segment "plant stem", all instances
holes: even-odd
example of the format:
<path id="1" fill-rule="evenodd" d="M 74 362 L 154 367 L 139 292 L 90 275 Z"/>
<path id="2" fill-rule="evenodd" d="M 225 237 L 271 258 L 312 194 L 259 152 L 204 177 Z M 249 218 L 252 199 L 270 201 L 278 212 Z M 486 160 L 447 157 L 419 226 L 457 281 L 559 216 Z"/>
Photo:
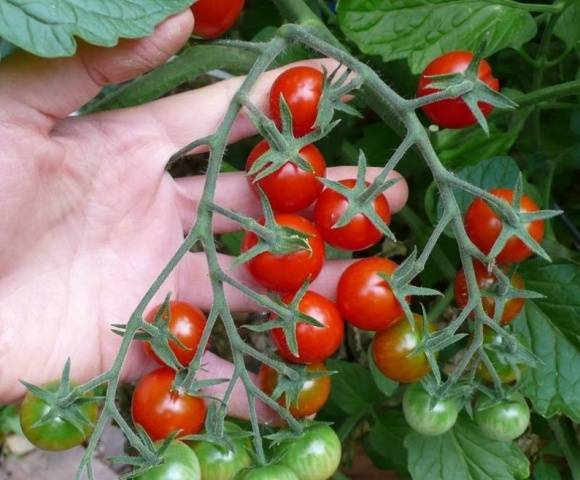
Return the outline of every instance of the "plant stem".
<path id="1" fill-rule="evenodd" d="M 572 476 L 573 480 L 580 480 L 580 450 L 577 445 L 564 422 L 562 418 L 554 417 L 556 418 L 549 419 L 548 422 L 556 438 L 558 444 L 564 453 L 568 463 Z"/>
<path id="2" fill-rule="evenodd" d="M 549 100 L 556 100 L 554 99 L 580 94 L 580 80 L 575 80 L 573 81 L 567 82 L 539 89 L 527 94 L 516 97 L 514 99 L 520 107 L 532 106 Z"/>

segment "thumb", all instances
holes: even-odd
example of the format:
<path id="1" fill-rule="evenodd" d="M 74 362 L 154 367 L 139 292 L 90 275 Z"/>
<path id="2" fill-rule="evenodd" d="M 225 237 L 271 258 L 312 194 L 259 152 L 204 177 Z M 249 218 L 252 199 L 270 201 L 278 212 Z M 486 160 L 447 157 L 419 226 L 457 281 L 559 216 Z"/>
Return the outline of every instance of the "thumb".
<path id="1" fill-rule="evenodd" d="M 163 63 L 185 43 L 191 34 L 193 26 L 192 10 L 188 9 L 182 13 L 166 20 L 158 26 L 150 37 L 136 40 L 120 40 L 118 47 L 106 48 L 84 44 L 80 45 L 77 53 L 74 57 L 55 59 L 45 59 L 25 53 L 16 54 L 8 58 L 0 64 L 0 104 L 5 106 L 0 113 L 0 121 L 4 118 L 20 124 L 50 130 L 56 120 L 66 117 L 96 96 L 105 85 L 127 81 Z"/>

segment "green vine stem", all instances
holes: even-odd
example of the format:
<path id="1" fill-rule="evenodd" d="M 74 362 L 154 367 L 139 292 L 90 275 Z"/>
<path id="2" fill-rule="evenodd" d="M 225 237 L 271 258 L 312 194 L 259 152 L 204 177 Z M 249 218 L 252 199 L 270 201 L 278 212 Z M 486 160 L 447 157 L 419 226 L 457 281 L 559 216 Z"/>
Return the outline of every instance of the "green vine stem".
<path id="1" fill-rule="evenodd" d="M 571 472 L 573 480 L 580 480 L 580 449 L 574 439 L 572 434 L 569 430 L 569 427 L 565 424 L 565 420 L 561 418 L 556 417 L 549 420 L 548 421 L 558 444 L 562 450 L 565 456 Z"/>
<path id="2" fill-rule="evenodd" d="M 430 142 L 428 134 L 416 115 L 415 109 L 423 103 L 402 98 L 380 79 L 372 69 L 326 39 L 303 26 L 295 25 L 284 25 L 273 40 L 261 45 L 261 52 L 231 103 L 219 128 L 212 136 L 195 141 L 180 150 L 169 161 L 200 146 L 208 146 L 210 153 L 205 185 L 197 213 L 197 220 L 182 244 L 146 293 L 129 319 L 118 354 L 110 370 L 96 379 L 75 390 L 76 396 L 103 384 L 108 386 L 103 410 L 82 460 L 76 478 L 80 479 L 85 468 L 92 479 L 91 459 L 108 420 L 114 420 L 124 432 L 130 443 L 144 458 L 149 459 L 154 455 L 121 417 L 115 402 L 121 368 L 128 352 L 131 342 L 143 324 L 143 314 L 151 301 L 180 261 L 195 244 L 201 243 L 208 263 L 214 302 L 200 346 L 183 379 L 178 380 L 175 385 L 177 390 L 195 393 L 204 386 L 204 382 L 196 382 L 195 375 L 201 367 L 205 348 L 214 325 L 219 320 L 223 323 L 233 355 L 234 370 L 220 408 L 221 415 L 225 417 L 227 404 L 236 382 L 240 381 L 246 390 L 255 451 L 259 462 L 266 463 L 256 406 L 257 400 L 262 402 L 280 415 L 294 432 L 300 433 L 303 427 L 289 412 L 255 385 L 246 367 L 244 356 L 249 355 L 292 378 L 292 371 L 281 362 L 255 350 L 243 341 L 228 306 L 224 288 L 227 284 L 237 289 L 268 310 L 283 316 L 289 313 L 283 306 L 243 285 L 224 272 L 219 263 L 212 222 L 216 207 L 214 200 L 217 182 L 230 131 L 241 109 L 253 110 L 248 101 L 250 91 L 260 76 L 291 43 L 299 42 L 327 56 L 333 57 L 355 74 L 377 103 L 373 106 L 378 110 L 394 112 L 407 132 L 400 146 L 386 163 L 377 180 L 368 188 L 373 192 L 403 158 L 408 150 L 414 147 L 420 152 L 432 174 L 443 204 L 443 215 L 418 256 L 412 253 L 399 281 L 406 284 L 422 272 L 446 227 L 451 226 L 458 244 L 461 260 L 468 284 L 469 304 L 456 320 L 438 333 L 452 336 L 471 313 L 475 312 L 474 333 L 459 363 L 443 383 L 439 382 L 435 395 L 446 396 L 468 368 L 473 372 L 479 362 L 483 361 L 494 376 L 495 372 L 483 348 L 483 325 L 491 326 L 511 342 L 517 341 L 485 313 L 472 262 L 472 257 L 488 260 L 472 243 L 465 230 L 461 212 L 454 193 L 456 187 L 487 199 L 511 224 L 519 220 L 511 205 L 498 200 L 487 192 L 461 181 L 443 166 Z M 278 5 L 287 5 L 296 16 L 305 15 L 300 1 L 275 0 Z M 447 93 L 431 96 L 431 101 L 457 96 L 457 90 L 450 89 Z M 275 141 L 278 133 L 264 129 L 268 141 Z M 255 122 L 262 122 L 260 115 L 253 115 Z"/>

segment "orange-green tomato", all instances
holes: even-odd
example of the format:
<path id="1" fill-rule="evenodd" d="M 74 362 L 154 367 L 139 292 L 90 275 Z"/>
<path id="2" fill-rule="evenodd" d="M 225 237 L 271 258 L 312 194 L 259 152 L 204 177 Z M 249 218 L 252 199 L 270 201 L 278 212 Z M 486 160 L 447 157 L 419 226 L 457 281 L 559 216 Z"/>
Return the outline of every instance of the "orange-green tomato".
<path id="1" fill-rule="evenodd" d="M 372 342 L 372 353 L 375 364 L 386 377 L 401 383 L 412 383 L 419 380 L 431 371 L 430 365 L 424 353 L 410 354 L 419 344 L 424 327 L 421 315 L 414 315 L 416 329 L 412 330 L 409 322 L 405 319 L 384 331 L 377 333 Z M 429 329 L 433 331 L 433 326 L 429 324 Z"/>
<path id="2" fill-rule="evenodd" d="M 330 394 L 331 388 L 331 381 L 329 375 L 308 380 L 304 383 L 295 403 L 292 404 L 289 409 L 292 415 L 296 418 L 303 418 L 317 413 L 325 404 Z M 270 396 L 274 390 L 278 382 L 278 372 L 263 363 L 260 368 L 258 376 L 260 388 Z M 328 371 L 323 363 L 316 363 L 306 366 L 306 371 Z M 283 406 L 287 406 L 283 395 L 278 401 Z"/>
<path id="3" fill-rule="evenodd" d="M 39 426 L 34 426 L 50 409 L 49 405 L 31 392 L 28 392 L 20 407 L 20 423 L 24 434 L 31 443 L 42 449 L 52 451 L 61 451 L 70 449 L 83 443 L 93 431 L 93 425 L 98 420 L 99 408 L 96 403 L 85 403 L 79 407 L 80 413 L 91 423 L 83 427 L 82 431 L 78 429 L 70 422 L 59 416 L 55 417 Z M 45 388 L 50 391 L 57 392 L 60 382 L 49 383 Z"/>

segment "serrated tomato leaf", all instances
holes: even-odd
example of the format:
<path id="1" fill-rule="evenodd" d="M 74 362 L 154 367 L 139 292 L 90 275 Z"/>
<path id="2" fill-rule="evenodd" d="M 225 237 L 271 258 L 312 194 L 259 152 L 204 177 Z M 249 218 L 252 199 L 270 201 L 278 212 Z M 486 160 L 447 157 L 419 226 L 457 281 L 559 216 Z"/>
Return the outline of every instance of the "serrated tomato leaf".
<path id="1" fill-rule="evenodd" d="M 400 410 L 386 410 L 380 412 L 377 416 L 377 420 L 371 428 L 369 433 L 365 438 L 363 444 L 364 448 L 376 467 L 383 469 L 394 469 L 402 475 L 407 476 L 406 451 L 403 445 L 404 439 L 410 430 Z"/>
<path id="2" fill-rule="evenodd" d="M 48 2 L 20 2 L 6 1 L 0 2 L 0 36 L 17 46 L 34 54 L 46 57 L 72 56 L 75 52 L 77 43 L 75 37 L 80 38 L 92 44 L 104 46 L 115 46 L 120 38 L 139 38 L 151 34 L 155 26 L 167 17 L 184 9 L 191 4 L 192 0 L 55 0 Z"/>
<path id="3" fill-rule="evenodd" d="M 461 415 L 453 429 L 442 435 L 429 437 L 413 432 L 406 436 L 405 445 L 408 451 L 408 467 L 413 480 L 521 480 L 529 478 L 529 462 L 525 456 L 514 443 L 500 442 L 488 439 L 482 435 L 478 426 L 465 415 Z"/>

